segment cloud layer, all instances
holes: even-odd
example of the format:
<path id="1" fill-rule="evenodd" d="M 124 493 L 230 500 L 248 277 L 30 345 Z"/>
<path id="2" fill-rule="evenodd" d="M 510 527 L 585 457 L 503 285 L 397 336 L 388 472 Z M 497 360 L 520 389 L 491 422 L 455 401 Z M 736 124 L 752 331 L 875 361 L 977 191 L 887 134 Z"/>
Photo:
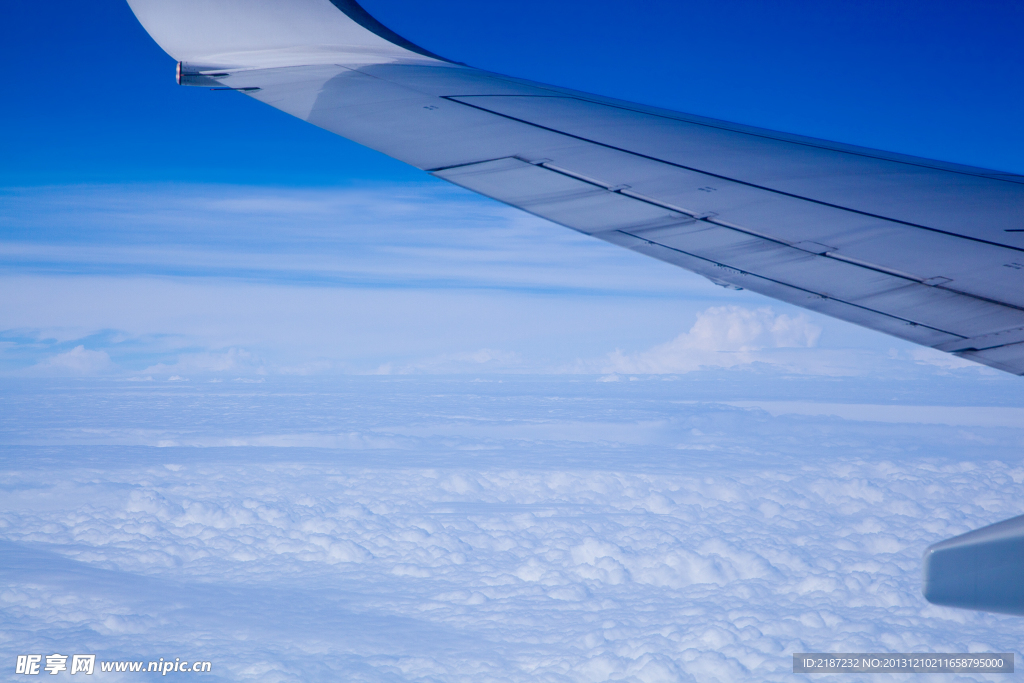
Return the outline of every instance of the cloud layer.
<path id="1" fill-rule="evenodd" d="M 1022 429 L 883 423 L 781 414 L 714 403 L 723 382 L 581 383 L 570 378 L 480 383 L 447 379 L 367 377 L 335 384 L 296 379 L 287 384 L 34 383 L 9 388 L 0 424 L 5 486 L 0 493 L 0 623 L 9 653 L 94 652 L 104 659 L 175 657 L 211 660 L 216 680 L 502 681 L 599 682 L 802 680 L 789 673 L 793 651 L 1015 651 L 1018 619 L 932 607 L 919 595 L 920 554 L 929 543 L 1018 513 L 1024 472 L 1019 457 Z"/>
<path id="2" fill-rule="evenodd" d="M 2 190 L 5 212 L 0 218 L 0 288 L 11 295 L 0 299 L 0 373 L 173 375 L 230 378 L 263 374 L 512 372 L 681 373 L 701 368 L 767 367 L 782 371 L 840 375 L 875 372 L 894 364 L 921 372 L 963 371 L 931 357 L 911 358 L 909 345 L 779 303 L 764 310 L 765 299 L 748 292 L 728 292 L 682 270 L 578 234 L 440 183 L 416 186 L 375 185 L 309 189 L 197 185 L 110 185 Z"/>

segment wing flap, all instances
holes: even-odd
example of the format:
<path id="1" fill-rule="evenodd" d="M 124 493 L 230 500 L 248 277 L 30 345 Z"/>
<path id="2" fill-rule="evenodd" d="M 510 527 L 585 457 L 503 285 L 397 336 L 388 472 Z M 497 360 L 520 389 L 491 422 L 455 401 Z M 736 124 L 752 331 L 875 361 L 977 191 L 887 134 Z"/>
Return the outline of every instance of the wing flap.
<path id="1" fill-rule="evenodd" d="M 606 187 L 551 169 L 547 159 L 528 161 L 511 157 L 434 171 L 434 175 L 587 234 L 615 232 L 627 234 L 647 244 L 667 248 L 676 254 L 659 253 L 657 257 L 682 265 L 681 253 L 695 257 L 723 270 L 710 277 L 761 292 L 787 287 L 785 299 L 814 310 L 834 310 L 821 302 L 832 301 L 900 322 L 885 327 L 917 342 L 925 337 L 931 344 L 952 343 L 972 335 L 978 329 L 992 333 L 1024 326 L 1024 312 L 911 279 L 810 252 L 804 244 L 790 245 L 717 224 L 717 217 L 695 217 L 634 198 L 613 187 Z M 853 316 L 862 321 L 866 316 L 860 312 Z M 755 276 L 758 281 L 747 281 L 745 275 Z"/>
<path id="2" fill-rule="evenodd" d="M 619 238 L 605 233 L 598 236 L 612 243 L 620 244 L 638 252 L 700 274 L 717 283 L 723 282 L 759 293 L 769 297 L 888 334 L 911 342 L 928 346 L 961 340 L 958 336 L 835 299 L 831 299 L 806 290 L 740 270 L 651 242 L 635 243 L 624 243 Z"/>

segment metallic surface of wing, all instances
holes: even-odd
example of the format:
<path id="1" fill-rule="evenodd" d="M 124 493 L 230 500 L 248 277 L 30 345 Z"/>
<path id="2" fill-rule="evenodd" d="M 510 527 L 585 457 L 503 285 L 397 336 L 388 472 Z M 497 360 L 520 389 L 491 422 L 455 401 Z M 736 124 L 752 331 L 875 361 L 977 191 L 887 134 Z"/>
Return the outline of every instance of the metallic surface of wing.
<path id="1" fill-rule="evenodd" d="M 1024 615 L 1024 579 L 1021 572 L 1024 567 L 1024 516 L 1019 516 L 935 544 L 928 548 L 924 557 L 924 595 L 930 602 L 948 606 Z"/>
<path id="2" fill-rule="evenodd" d="M 452 182 L 579 231 L 702 274 L 718 284 L 746 289 L 1017 374 L 1024 372 L 1024 176 L 911 157 L 759 129 L 610 99 L 481 71 L 437 57 L 383 28 L 353 0 L 128 0 L 134 12 L 156 41 L 179 62 L 179 82 L 230 88 Z"/>

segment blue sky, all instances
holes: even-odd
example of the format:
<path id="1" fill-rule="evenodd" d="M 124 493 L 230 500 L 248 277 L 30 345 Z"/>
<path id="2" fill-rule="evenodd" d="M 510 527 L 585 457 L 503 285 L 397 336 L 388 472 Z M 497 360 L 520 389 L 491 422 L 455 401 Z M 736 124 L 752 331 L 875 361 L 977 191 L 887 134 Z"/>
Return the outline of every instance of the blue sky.
<path id="1" fill-rule="evenodd" d="M 442 54 L 483 68 L 674 109 L 920 155 L 1020 171 L 1024 137 L 1019 128 L 1024 99 L 1016 85 L 1020 72 L 1019 34 L 1024 25 L 1024 8 L 1009 2 L 654 2 L 624 12 L 621 3 L 429 1 L 367 0 L 366 7 L 394 30 Z M 59 0 L 51 4 L 14 3 L 7 11 L 0 54 L 13 71 L 2 116 L 4 183 L 160 180 L 326 184 L 362 179 L 410 179 L 418 174 L 269 108 L 257 106 L 241 97 L 173 86 L 173 61 L 152 42 L 123 2 L 84 3 Z"/>
<path id="2" fill-rule="evenodd" d="M 6 296 L 0 304 L 0 370 L 6 373 L 139 375 L 356 372 L 688 372 L 703 364 L 732 368 L 757 365 L 828 375 L 956 370 L 957 361 L 749 294 L 724 292 L 691 274 L 580 236 L 482 199 L 236 94 L 177 87 L 172 62 L 145 34 L 124 2 L 50 4 L 18 3 L 10 9 L 0 53 L 15 68 L 0 143 L 0 276 Z M 1023 172 L 1019 37 L 1024 11 L 1012 3 L 650 3 L 626 13 L 619 3 L 492 3 L 371 1 L 365 5 L 388 26 L 437 53 L 487 69 L 694 113 L 908 153 Z M 738 347 L 721 346 L 722 335 L 742 327 L 747 335 Z"/>
<path id="3" fill-rule="evenodd" d="M 697 276 L 497 205 L 238 95 L 175 86 L 172 61 L 146 36 L 124 2 L 8 2 L 0 36 L 7 77 L 0 142 L 0 629 L 5 636 L 2 667 L 23 653 L 95 653 L 100 661 L 169 659 L 212 660 L 210 680 L 530 683 L 792 681 L 793 651 L 981 652 L 1019 650 L 1019 618 L 930 606 L 920 593 L 921 554 L 929 544 L 1021 513 L 1024 400 L 1020 379 L 743 292 L 726 291 Z M 364 0 L 381 21 L 432 51 L 488 69 L 704 115 L 930 157 L 1024 172 L 1020 43 L 1024 6 L 1008 2 L 656 2 L 644 4 Z"/>

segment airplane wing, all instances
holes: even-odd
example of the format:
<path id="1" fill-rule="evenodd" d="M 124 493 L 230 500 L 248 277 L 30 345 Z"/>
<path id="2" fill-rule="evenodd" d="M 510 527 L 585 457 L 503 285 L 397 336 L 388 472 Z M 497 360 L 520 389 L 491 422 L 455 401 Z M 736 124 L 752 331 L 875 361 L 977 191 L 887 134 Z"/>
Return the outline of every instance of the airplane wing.
<path id="1" fill-rule="evenodd" d="M 759 129 L 630 103 L 490 73 L 445 60 L 405 40 L 377 22 L 354 0 L 128 0 L 137 17 L 162 48 L 178 60 L 179 83 L 235 90 L 444 179 L 581 232 L 699 273 L 723 286 L 746 289 L 1010 372 L 1024 373 L 1024 176 L 929 160 Z"/>

